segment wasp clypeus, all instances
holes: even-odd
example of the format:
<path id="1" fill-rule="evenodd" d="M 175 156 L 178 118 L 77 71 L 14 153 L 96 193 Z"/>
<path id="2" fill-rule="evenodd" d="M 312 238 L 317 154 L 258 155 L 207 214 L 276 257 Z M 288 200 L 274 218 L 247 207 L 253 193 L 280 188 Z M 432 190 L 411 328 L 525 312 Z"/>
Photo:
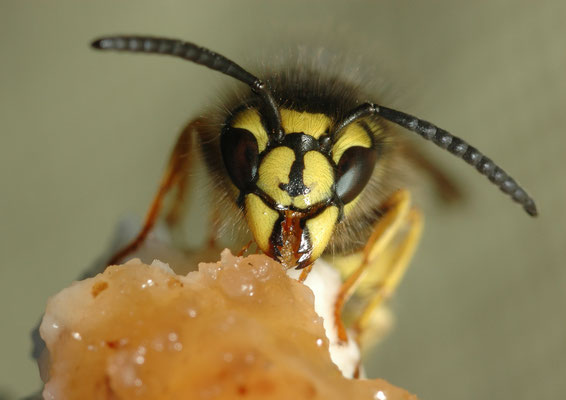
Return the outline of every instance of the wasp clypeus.
<path id="1" fill-rule="evenodd" d="M 347 337 L 341 319 L 342 308 L 366 272 L 378 264 L 380 272 L 372 279 L 372 289 L 353 326 L 361 331 L 368 322 L 372 310 L 395 289 L 418 243 L 422 225 L 422 214 L 412 205 L 409 192 L 400 185 L 396 165 L 405 156 L 400 136 L 388 123 L 397 124 L 465 160 L 520 205 L 531 216 L 538 215 L 534 201 L 512 178 L 490 159 L 461 139 L 430 123 L 405 113 L 368 101 L 371 97 L 359 86 L 337 76 L 327 75 L 324 70 L 313 70 L 301 65 L 272 71 L 260 79 L 225 57 L 188 42 L 162 38 L 130 36 L 115 36 L 98 39 L 92 44 L 95 49 L 162 54 L 182 58 L 218 71 L 246 84 L 249 88 L 225 104 L 225 112 L 217 111 L 191 121 L 182 132 L 176 144 L 160 186 L 137 237 L 118 253 L 110 263 L 118 261 L 141 245 L 154 226 L 161 212 L 164 197 L 173 189 L 183 189 L 196 151 L 201 153 L 218 192 L 216 208 L 234 223 L 246 225 L 259 249 L 288 268 L 302 269 L 299 280 L 304 280 L 319 257 L 332 252 L 334 264 L 349 272 L 336 299 L 335 309 L 339 337 L 345 341 Z M 168 214 L 170 222 L 174 222 L 183 194 L 177 196 Z M 434 176 L 440 172 L 428 165 Z"/>

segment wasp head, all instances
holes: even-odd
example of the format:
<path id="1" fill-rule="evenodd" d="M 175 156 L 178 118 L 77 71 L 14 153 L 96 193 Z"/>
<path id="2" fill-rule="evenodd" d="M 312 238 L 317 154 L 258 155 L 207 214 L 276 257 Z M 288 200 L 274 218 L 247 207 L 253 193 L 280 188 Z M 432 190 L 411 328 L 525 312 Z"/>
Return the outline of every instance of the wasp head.
<path id="1" fill-rule="evenodd" d="M 247 108 L 236 113 L 226 125 L 221 137 L 221 149 L 225 167 L 232 182 L 239 192 L 239 202 L 244 211 L 247 222 L 256 242 L 262 251 L 281 262 L 286 267 L 304 268 L 321 256 L 328 244 L 336 226 L 357 198 L 371 177 L 377 157 L 370 130 L 359 124 L 352 124 L 336 138 L 330 134 L 333 121 L 326 114 L 316 114 L 287 109 L 280 109 L 283 136 L 277 140 L 271 139 L 259 112 L 254 108 Z"/>

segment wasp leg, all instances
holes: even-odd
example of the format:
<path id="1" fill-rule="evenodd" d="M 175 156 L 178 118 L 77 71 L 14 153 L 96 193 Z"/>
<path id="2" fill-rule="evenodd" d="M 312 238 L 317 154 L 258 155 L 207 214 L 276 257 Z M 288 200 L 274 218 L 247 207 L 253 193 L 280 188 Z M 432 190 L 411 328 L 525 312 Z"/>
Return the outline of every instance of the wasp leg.
<path id="1" fill-rule="evenodd" d="M 342 285 L 335 301 L 334 309 L 335 321 L 339 340 L 347 342 L 348 338 L 342 317 L 342 313 L 344 305 L 354 292 L 378 254 L 387 248 L 401 228 L 410 208 L 410 193 L 406 190 L 399 190 L 392 195 L 382 206 L 383 215 L 377 222 L 371 235 L 362 252 L 362 258 L 360 264 L 348 277 Z"/>
<path id="2" fill-rule="evenodd" d="M 172 188 L 178 188 L 176 201 L 168 214 L 168 221 L 174 221 L 181 209 L 182 205 L 178 202 L 184 201 L 184 194 L 186 191 L 187 179 L 192 162 L 191 154 L 193 138 L 193 133 L 198 132 L 197 127 L 201 122 L 199 118 L 190 122 L 181 133 L 176 143 L 157 191 L 146 214 L 142 228 L 134 239 L 111 257 L 107 264 L 112 265 L 118 263 L 119 261 L 133 252 L 142 244 L 155 224 L 163 207 L 163 202 L 165 197 Z"/>
<path id="3" fill-rule="evenodd" d="M 250 247 L 253 243 L 253 240 L 250 240 L 247 244 L 243 246 L 239 252 L 237 254 L 238 257 L 242 257 L 246 254 Z"/>
<path id="4" fill-rule="evenodd" d="M 303 283 L 306 279 L 311 271 L 313 267 L 314 263 L 311 263 L 311 264 L 302 269 L 301 273 L 298 279 L 299 282 Z"/>
<path id="5" fill-rule="evenodd" d="M 364 341 L 362 335 L 366 332 L 372 332 L 372 317 L 377 309 L 393 294 L 404 275 L 417 247 L 421 236 L 423 224 L 422 213 L 413 207 L 406 216 L 404 235 L 399 239 L 398 243 L 391 251 L 391 255 L 386 269 L 381 278 L 373 287 L 374 294 L 364 307 L 362 311 L 353 324 L 354 333 L 356 332 L 358 343 L 363 344 Z"/>

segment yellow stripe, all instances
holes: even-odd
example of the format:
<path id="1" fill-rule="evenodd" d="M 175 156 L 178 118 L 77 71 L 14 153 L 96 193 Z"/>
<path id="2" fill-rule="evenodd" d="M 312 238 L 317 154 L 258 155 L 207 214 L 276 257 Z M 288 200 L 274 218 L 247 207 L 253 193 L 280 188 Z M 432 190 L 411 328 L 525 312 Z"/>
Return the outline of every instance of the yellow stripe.
<path id="1" fill-rule="evenodd" d="M 278 204 L 287 206 L 291 204 L 291 198 L 288 193 L 279 188 L 280 183 L 289 184 L 289 174 L 293 163 L 295 159 L 294 151 L 287 147 L 279 147 L 270 151 L 263 159 L 259 168 L 259 174 L 257 183 L 257 187 L 264 191 L 267 194 Z"/>
<path id="2" fill-rule="evenodd" d="M 278 218 L 278 213 L 274 210 L 270 208 L 255 194 L 248 194 L 245 198 L 245 213 L 248 224 L 256 242 L 262 251 L 267 252 L 269 251 L 269 241 L 274 225 Z"/>
<path id="3" fill-rule="evenodd" d="M 353 123 L 347 127 L 345 131 L 341 133 L 338 139 L 334 145 L 332 149 L 332 158 L 336 164 L 337 164 L 345 151 L 351 147 L 358 146 L 369 148 L 371 147 L 371 140 L 366 130 L 356 123 Z"/>
<path id="4" fill-rule="evenodd" d="M 328 133 L 331 123 L 330 117 L 324 114 L 316 113 L 301 112 L 287 109 L 280 109 L 282 123 L 282 127 L 286 134 L 293 133 L 304 133 L 317 139 L 324 134 Z M 232 121 L 231 125 L 235 128 L 245 129 L 251 132 L 257 140 L 259 152 L 265 151 L 268 141 L 268 135 L 261 121 L 260 115 L 257 109 L 252 108 L 243 110 L 236 115 Z"/>
<path id="5" fill-rule="evenodd" d="M 305 209 L 312 205 L 324 200 L 330 198 L 332 194 L 331 189 L 334 182 L 334 176 L 332 167 L 326 157 L 317 151 L 310 151 L 305 154 L 304 159 L 303 182 L 310 190 L 309 194 L 297 196 L 293 200 L 293 205 L 301 209 Z"/>
<path id="6" fill-rule="evenodd" d="M 325 249 L 334 231 L 338 216 L 338 208 L 334 206 L 330 206 L 317 216 L 311 219 L 307 220 L 306 225 L 308 229 L 312 245 L 312 252 L 311 259 L 316 259 L 321 256 L 322 253 Z"/>
<path id="7" fill-rule="evenodd" d="M 258 145 L 258 149 L 260 153 L 265 149 L 268 141 L 268 135 L 264 128 L 259 114 L 256 109 L 246 109 L 237 114 L 237 115 L 232 121 L 231 125 L 235 128 L 245 129 L 249 131 L 253 134 L 257 141 Z"/>
<path id="8" fill-rule="evenodd" d="M 303 133 L 312 136 L 317 139 L 325 133 L 327 133 L 331 123 L 331 119 L 327 115 L 318 113 L 299 112 L 294 110 L 284 109 L 280 109 L 281 118 L 283 130 L 287 133 Z"/>

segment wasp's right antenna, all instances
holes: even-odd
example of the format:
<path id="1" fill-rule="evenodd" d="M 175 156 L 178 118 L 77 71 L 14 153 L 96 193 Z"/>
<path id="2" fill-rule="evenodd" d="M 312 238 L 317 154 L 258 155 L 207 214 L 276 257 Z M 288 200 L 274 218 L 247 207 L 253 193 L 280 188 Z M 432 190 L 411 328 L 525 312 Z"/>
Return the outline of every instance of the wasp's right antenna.
<path id="1" fill-rule="evenodd" d="M 96 49 L 160 54 L 169 55 L 191 61 L 230 76 L 246 84 L 264 101 L 267 113 L 266 119 L 270 129 L 271 136 L 276 140 L 281 140 L 284 134 L 281 127 L 281 119 L 276 102 L 265 83 L 229 59 L 208 49 L 196 45 L 192 43 L 174 39 L 139 36 L 113 36 L 98 39 L 92 42 L 92 47 Z"/>

